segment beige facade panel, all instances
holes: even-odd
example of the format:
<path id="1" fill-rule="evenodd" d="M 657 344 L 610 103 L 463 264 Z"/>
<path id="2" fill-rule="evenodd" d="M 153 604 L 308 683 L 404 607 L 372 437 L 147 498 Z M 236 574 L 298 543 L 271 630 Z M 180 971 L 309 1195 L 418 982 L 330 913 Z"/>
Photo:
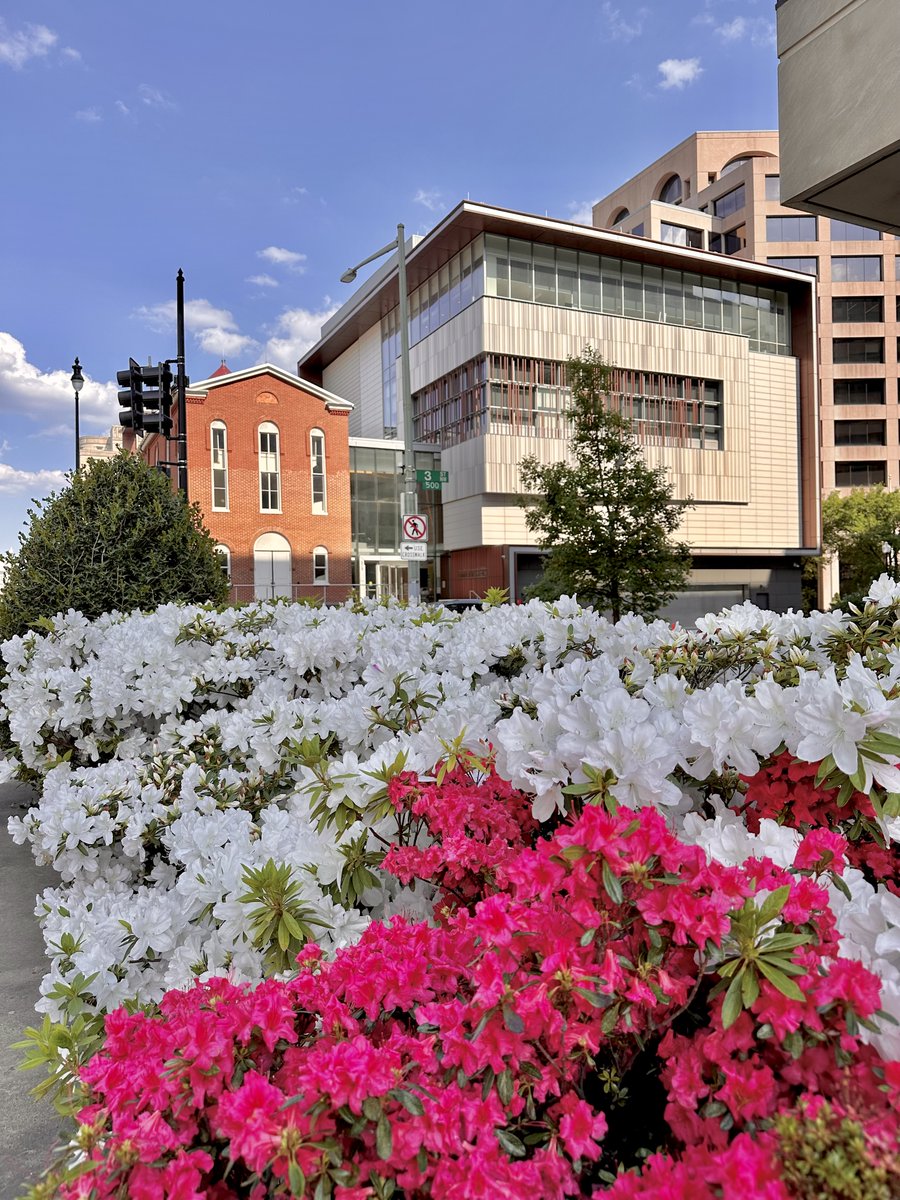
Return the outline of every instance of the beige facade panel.
<path id="1" fill-rule="evenodd" d="M 777 131 L 703 131 L 693 134 L 613 192 L 596 203 L 593 208 L 592 219 L 595 227 L 604 228 L 621 223 L 620 215 L 623 209 L 633 216 L 652 200 L 662 199 L 664 186 L 675 177 L 681 180 L 682 194 L 680 202 L 688 212 L 698 193 L 721 181 L 724 192 L 732 175 L 722 170 L 733 160 L 748 156 L 777 157 L 779 140 Z M 631 223 L 622 223 L 621 227 L 630 233 Z"/>
<path id="2" fill-rule="evenodd" d="M 352 402 L 355 407 L 350 416 L 349 432 L 352 437 L 383 437 L 383 419 L 381 403 L 381 342 L 380 329 L 376 326 L 368 330 L 323 371 L 323 385 L 326 389 Z"/>
<path id="3" fill-rule="evenodd" d="M 900 233 L 900 111 L 897 104 L 897 86 L 900 81 L 900 4 L 895 0 L 781 0 L 777 10 L 779 69 L 779 113 L 781 132 L 781 194 L 788 205 Z"/>
<path id="4" fill-rule="evenodd" d="M 723 387 L 725 449 L 720 451 L 647 445 L 646 454 L 653 465 L 664 465 L 671 473 L 676 495 L 711 502 L 748 504 L 750 497 L 751 452 L 750 429 L 750 355 L 746 338 L 735 335 L 496 299 L 485 299 L 486 342 L 493 352 L 564 361 L 582 354 L 587 345 L 599 349 L 609 363 L 617 367 L 722 381 Z M 492 455 L 499 457 L 508 470 L 485 480 L 485 491 L 514 492 L 521 486 L 508 469 L 507 453 L 495 448 Z M 783 401 L 782 424 L 796 425 L 796 360 L 789 359 L 793 382 Z M 556 461 L 559 445 L 548 439 L 535 439 L 535 447 L 522 453 L 536 453 L 543 462 Z M 507 441 L 530 441 L 505 435 L 490 435 L 486 440 L 489 447 Z M 754 361 L 774 356 L 752 355 Z"/>
<path id="5" fill-rule="evenodd" d="M 483 313 L 486 300 L 482 298 L 477 300 L 433 334 L 411 348 L 410 355 L 411 390 L 414 394 L 433 380 L 439 378 L 453 370 L 460 364 L 476 357 L 484 351 L 487 344 Z"/>
<path id="6" fill-rule="evenodd" d="M 484 544 L 482 536 L 482 515 L 483 497 L 479 494 L 452 501 L 448 501 L 445 495 L 443 507 L 444 550 L 449 551 L 470 548 Z"/>

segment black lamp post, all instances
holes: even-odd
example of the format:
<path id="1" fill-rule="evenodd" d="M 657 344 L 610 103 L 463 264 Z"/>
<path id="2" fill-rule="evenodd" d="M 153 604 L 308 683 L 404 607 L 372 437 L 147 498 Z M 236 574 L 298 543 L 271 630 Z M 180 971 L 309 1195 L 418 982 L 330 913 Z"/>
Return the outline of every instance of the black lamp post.
<path id="1" fill-rule="evenodd" d="M 75 467 L 76 473 L 80 468 L 80 445 L 79 422 L 79 396 L 84 384 L 84 380 L 79 359 L 76 355 L 72 369 L 71 382 L 73 388 L 75 400 Z"/>

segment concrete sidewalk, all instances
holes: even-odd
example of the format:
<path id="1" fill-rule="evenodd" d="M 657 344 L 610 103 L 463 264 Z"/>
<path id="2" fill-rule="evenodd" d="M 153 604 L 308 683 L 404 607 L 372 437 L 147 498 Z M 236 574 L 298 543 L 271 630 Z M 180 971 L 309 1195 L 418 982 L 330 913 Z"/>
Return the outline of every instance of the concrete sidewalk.
<path id="1" fill-rule="evenodd" d="M 33 910 L 36 895 L 59 879 L 53 870 L 36 867 L 29 847 L 14 845 L 6 830 L 8 816 L 22 813 L 33 797 L 32 789 L 12 783 L 0 786 L 0 1075 L 5 1081 L 0 1096 L 0 1200 L 17 1200 L 51 1162 L 53 1148 L 64 1124 L 47 1102 L 38 1102 L 28 1093 L 44 1076 L 38 1071 L 21 1072 L 15 1069 L 23 1052 L 9 1049 L 10 1044 L 21 1039 L 25 1026 L 39 1024 L 34 1008 L 44 970 L 43 942 Z"/>

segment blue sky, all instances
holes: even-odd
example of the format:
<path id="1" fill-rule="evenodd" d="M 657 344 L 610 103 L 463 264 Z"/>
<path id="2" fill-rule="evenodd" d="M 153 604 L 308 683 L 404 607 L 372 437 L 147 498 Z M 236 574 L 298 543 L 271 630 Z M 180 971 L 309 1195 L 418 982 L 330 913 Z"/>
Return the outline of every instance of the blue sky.
<path id="1" fill-rule="evenodd" d="M 6 168 L 0 211 L 0 550 L 15 548 L 31 499 L 61 488 L 74 459 L 74 403 L 68 376 L 77 354 L 87 377 L 81 397 L 81 432 L 105 432 L 116 419 L 115 374 L 129 360 L 175 356 L 174 277 L 181 266 L 186 276 L 188 373 L 195 381 L 210 375 L 224 356 L 233 369 L 268 360 L 292 369 L 331 311 L 350 294 L 339 274 L 392 238 L 400 220 L 410 233 L 427 231 L 462 198 L 590 223 L 590 204 L 695 130 L 777 127 L 774 0 L 556 0 L 454 0 L 454 4 L 403 0 L 272 0 L 260 6 L 226 0 L 159 0 L 151 6 L 113 0 L 6 0 L 0 22 L 0 150 Z"/>

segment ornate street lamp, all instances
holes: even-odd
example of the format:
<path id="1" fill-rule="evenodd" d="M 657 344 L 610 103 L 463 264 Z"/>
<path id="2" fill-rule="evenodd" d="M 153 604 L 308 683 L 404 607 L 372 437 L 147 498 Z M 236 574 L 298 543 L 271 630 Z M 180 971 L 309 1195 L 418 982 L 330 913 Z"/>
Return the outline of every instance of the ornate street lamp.
<path id="1" fill-rule="evenodd" d="M 79 359 L 76 355 L 72 369 L 71 382 L 75 399 L 75 467 L 76 473 L 80 468 L 80 443 L 79 420 L 79 396 L 84 384 L 84 380 Z"/>

